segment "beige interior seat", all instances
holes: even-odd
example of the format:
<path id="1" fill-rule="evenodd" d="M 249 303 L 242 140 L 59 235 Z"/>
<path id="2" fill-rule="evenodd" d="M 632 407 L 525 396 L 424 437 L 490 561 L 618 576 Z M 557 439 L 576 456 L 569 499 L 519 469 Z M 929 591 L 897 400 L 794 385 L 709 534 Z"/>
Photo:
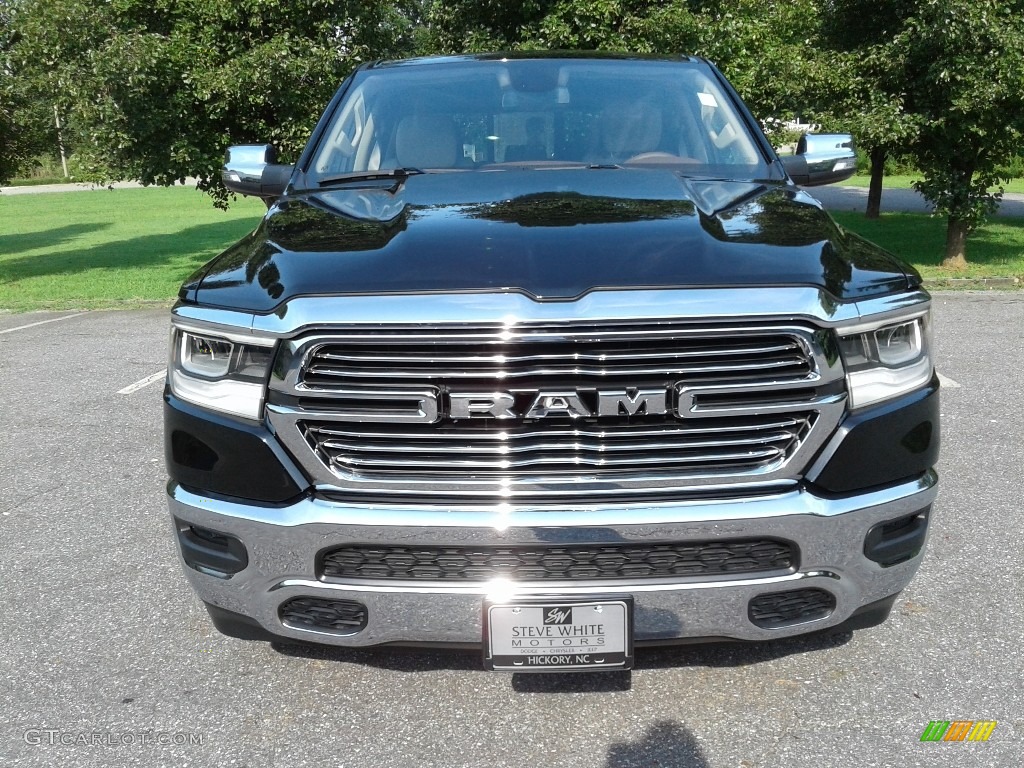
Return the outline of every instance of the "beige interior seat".
<path id="1" fill-rule="evenodd" d="M 658 150 L 662 135 L 662 111 L 656 106 L 648 102 L 614 103 L 604 109 L 598 119 L 598 145 L 595 154 L 600 161 L 620 162 L 641 154 Z"/>
<path id="2" fill-rule="evenodd" d="M 415 115 L 402 118 L 396 132 L 395 159 L 398 166 L 424 169 L 451 168 L 455 167 L 458 157 L 457 137 L 454 123 L 447 115 Z"/>

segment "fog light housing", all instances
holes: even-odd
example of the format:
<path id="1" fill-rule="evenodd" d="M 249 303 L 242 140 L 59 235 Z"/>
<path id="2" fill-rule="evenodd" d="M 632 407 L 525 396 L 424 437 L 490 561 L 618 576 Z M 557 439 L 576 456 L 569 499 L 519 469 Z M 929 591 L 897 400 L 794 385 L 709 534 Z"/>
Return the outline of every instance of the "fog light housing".
<path id="1" fill-rule="evenodd" d="M 930 507 L 915 514 L 877 524 L 869 530 L 864 543 L 864 556 L 884 567 L 890 567 L 911 559 L 919 554 L 923 548 L 926 539 Z"/>
<path id="2" fill-rule="evenodd" d="M 207 575 L 227 579 L 245 569 L 248 564 L 247 550 L 241 540 L 233 536 L 175 519 L 179 544 L 184 562 L 191 568 Z"/>

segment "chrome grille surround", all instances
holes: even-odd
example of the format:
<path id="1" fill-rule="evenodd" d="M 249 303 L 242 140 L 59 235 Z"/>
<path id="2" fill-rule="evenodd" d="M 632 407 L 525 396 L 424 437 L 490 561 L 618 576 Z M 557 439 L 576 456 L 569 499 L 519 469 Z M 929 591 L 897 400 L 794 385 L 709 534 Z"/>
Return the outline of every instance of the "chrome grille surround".
<path id="1" fill-rule="evenodd" d="M 271 381 L 266 414 L 277 435 L 314 479 L 319 490 L 338 498 L 481 503 L 572 503 L 631 498 L 672 498 L 709 491 L 791 487 L 840 419 L 846 400 L 843 374 L 829 331 L 793 322 L 697 322 L 668 319 L 587 321 L 554 324 L 521 320 L 498 324 L 350 327 L 302 336 L 282 342 Z M 527 402 L 538 392 L 571 392 L 592 406 L 603 389 L 665 388 L 669 414 L 524 419 Z M 445 416 L 452 392 L 499 393 L 515 406 L 516 419 L 450 419 Z"/>

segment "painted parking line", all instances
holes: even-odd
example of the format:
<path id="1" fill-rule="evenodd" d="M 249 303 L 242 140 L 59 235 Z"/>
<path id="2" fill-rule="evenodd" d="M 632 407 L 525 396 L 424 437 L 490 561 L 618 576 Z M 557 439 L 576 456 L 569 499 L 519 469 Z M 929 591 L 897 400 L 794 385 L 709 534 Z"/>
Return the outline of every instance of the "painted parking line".
<path id="1" fill-rule="evenodd" d="M 48 319 L 8 329 L 0 330 L 0 335 L 7 334 L 41 325 L 69 319 L 86 314 L 87 312 L 83 311 L 72 314 Z"/>
<path id="2" fill-rule="evenodd" d="M 960 388 L 963 386 L 956 381 L 952 379 L 947 377 L 940 373 L 938 373 L 938 376 L 941 386 L 945 388 Z"/>
<path id="3" fill-rule="evenodd" d="M 124 395 L 129 395 L 142 389 L 152 384 L 162 380 L 166 377 L 166 368 L 159 371 L 136 382 L 118 391 L 117 394 Z"/>

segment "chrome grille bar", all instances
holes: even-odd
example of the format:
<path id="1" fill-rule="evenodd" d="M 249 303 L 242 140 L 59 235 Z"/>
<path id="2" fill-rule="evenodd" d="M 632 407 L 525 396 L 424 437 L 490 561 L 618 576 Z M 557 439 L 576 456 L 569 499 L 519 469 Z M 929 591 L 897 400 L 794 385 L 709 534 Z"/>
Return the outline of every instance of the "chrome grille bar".
<path id="1" fill-rule="evenodd" d="M 609 341 L 585 334 L 548 341 L 531 341 L 529 332 L 506 340 L 492 338 L 440 342 L 432 337 L 396 337 L 374 343 L 352 338 L 343 343 L 328 343 L 314 349 L 304 367 L 303 382 L 312 388 L 368 378 L 410 381 L 489 378 L 507 380 L 564 376 L 604 377 L 612 375 L 634 377 L 711 376 L 727 379 L 766 371 L 793 376 L 807 375 L 811 369 L 805 349 L 791 335 L 755 334 L 748 339 L 704 337 L 676 332 L 671 339 L 638 338 L 624 346 L 618 337 Z"/>
<path id="2" fill-rule="evenodd" d="M 390 441 L 395 451 L 401 447 L 400 441 L 415 441 L 419 444 L 426 444 L 430 441 L 445 442 L 444 449 L 449 451 L 459 447 L 468 441 L 499 441 L 503 443 L 534 439 L 539 433 L 548 438 L 607 438 L 617 436 L 611 427 L 589 429 L 583 426 L 570 429 L 548 428 L 541 433 L 529 432 L 497 431 L 486 428 L 461 427 L 457 429 L 440 429 L 427 433 L 398 429 L 385 431 L 363 426 L 348 428 L 340 422 L 333 422 L 328 426 L 322 425 L 318 428 L 322 434 L 332 437 L 352 438 L 356 440 L 379 439 Z M 654 437 L 662 439 L 667 435 L 671 436 L 677 432 L 689 435 L 711 435 L 763 429 L 787 429 L 795 426 L 801 421 L 796 418 L 774 414 L 770 420 L 756 423 L 717 423 L 710 425 L 690 426 L 675 428 L 658 425 L 648 427 L 638 424 L 630 429 L 628 435 L 631 439 Z"/>
<path id="3" fill-rule="evenodd" d="M 803 361 L 785 360 L 774 360 L 726 365 L 685 365 L 594 367 L 575 365 L 515 369 L 482 367 L 463 370 L 453 369 L 441 370 L 437 368 L 418 370 L 411 368 L 406 364 L 389 368 L 346 369 L 330 367 L 317 362 L 307 369 L 306 382 L 316 387 L 320 377 L 334 377 L 343 381 L 347 379 L 388 378 L 397 377 L 408 381 L 417 380 L 496 378 L 503 380 L 563 376 L 585 376 L 594 377 L 614 375 L 629 376 L 662 377 L 687 374 L 691 375 L 736 374 L 745 372 L 756 373 L 778 369 L 798 369 L 803 365 Z"/>
<path id="4" fill-rule="evenodd" d="M 308 440 L 333 466 L 342 471 L 365 470 L 404 473 L 414 470 L 428 470 L 439 475 L 541 467 L 558 474 L 577 472 L 583 467 L 610 469 L 657 467 L 660 471 L 686 471 L 693 467 L 756 466 L 781 459 L 809 428 L 812 418 L 807 414 L 789 420 L 787 429 L 771 428 L 772 419 L 759 419 L 740 425 L 725 423 L 722 427 L 733 428 L 729 436 L 712 439 L 712 429 L 702 429 L 700 438 L 692 439 L 687 428 L 668 425 L 659 430 L 640 429 L 652 438 L 635 440 L 631 424 L 605 430 L 600 437 L 573 437 L 571 430 L 561 430 L 566 439 L 554 440 L 543 428 L 529 427 L 499 433 L 515 439 L 513 446 L 504 440 L 477 441 L 468 430 L 462 443 L 453 444 L 448 438 L 440 443 L 430 438 L 397 441 L 378 438 L 350 439 L 359 435 L 357 430 L 347 430 L 350 440 L 338 439 L 337 430 L 330 424 L 301 424 Z M 768 429 L 757 422 L 768 422 Z"/>

